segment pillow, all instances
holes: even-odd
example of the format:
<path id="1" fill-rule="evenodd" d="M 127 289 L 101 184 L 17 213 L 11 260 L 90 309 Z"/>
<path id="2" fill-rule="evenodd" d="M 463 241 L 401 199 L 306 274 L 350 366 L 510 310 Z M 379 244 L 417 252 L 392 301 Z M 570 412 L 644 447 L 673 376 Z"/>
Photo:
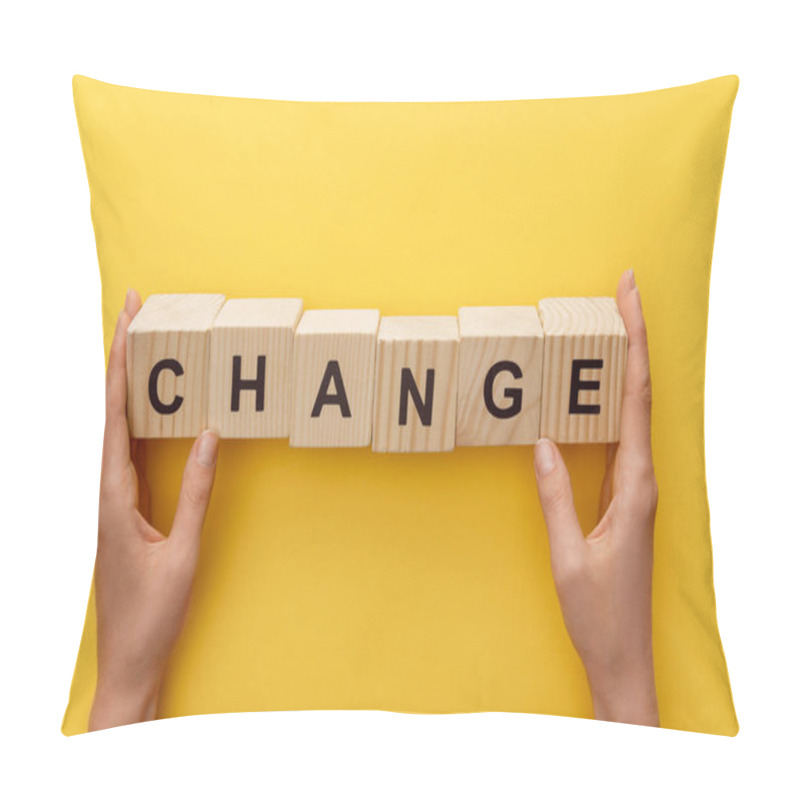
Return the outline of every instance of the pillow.
<path id="1" fill-rule="evenodd" d="M 211 292 L 233 297 L 302 297 L 306 308 L 379 308 L 383 314 L 455 314 L 461 305 L 535 305 L 542 297 L 612 295 L 621 270 L 634 266 L 649 329 L 654 396 L 653 447 L 660 494 L 655 536 L 654 649 L 661 724 L 673 728 L 734 736 L 738 729 L 716 618 L 704 460 L 703 391 L 709 279 L 718 202 L 737 77 L 728 76 L 676 88 L 621 96 L 489 102 L 413 103 L 282 102 L 145 91 L 75 77 L 74 98 L 89 183 L 101 276 L 106 353 L 127 286 L 142 292 Z M 377 454 L 368 449 L 290 449 L 286 440 L 228 440 L 221 442 L 216 483 L 204 532 L 190 615 L 163 682 L 158 716 L 283 709 L 375 709 L 429 713 L 511 711 L 591 717 L 592 707 L 586 677 L 560 617 L 529 447 L 458 448 L 451 453 Z M 147 472 L 155 527 L 169 528 L 191 439 L 150 441 Z M 96 679 L 95 610 L 91 596 L 62 732 L 85 732 Z M 602 444 L 564 447 L 584 528 L 594 523 L 605 456 Z"/>

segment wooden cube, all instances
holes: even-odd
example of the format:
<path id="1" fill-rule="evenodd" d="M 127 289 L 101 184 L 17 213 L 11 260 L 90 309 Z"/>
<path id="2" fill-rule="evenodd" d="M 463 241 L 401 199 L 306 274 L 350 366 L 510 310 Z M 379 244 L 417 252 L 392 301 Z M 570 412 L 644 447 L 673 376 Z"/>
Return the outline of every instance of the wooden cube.
<path id="1" fill-rule="evenodd" d="M 620 413 L 627 355 L 627 337 L 624 324 L 614 299 L 609 297 L 593 298 L 554 298 L 541 300 L 539 310 L 545 335 L 542 408 L 540 435 L 561 443 L 586 443 L 619 441 Z"/>
<path id="2" fill-rule="evenodd" d="M 379 331 L 373 428 L 373 451 L 381 452 L 450 451 L 455 444 L 456 401 L 458 376 L 458 326 L 456 317 L 442 316 L 398 316 L 382 318 Z"/>
<path id="3" fill-rule="evenodd" d="M 211 327 L 226 298 L 220 294 L 155 294 L 147 299 L 128 327 L 126 351 L 128 390 L 127 410 L 130 433 L 134 438 L 168 438 L 191 437 L 198 435 L 207 424 L 207 389 Z"/>
<path id="4" fill-rule="evenodd" d="M 208 388 L 209 424 L 222 438 L 281 438 L 289 436 L 291 375 L 294 332 L 302 311 L 302 300 L 295 298 L 270 299 L 229 299 L 215 319 L 211 332 L 210 377 Z"/>
<path id="5" fill-rule="evenodd" d="M 537 309 L 533 306 L 505 306 L 501 307 L 463 307 L 458 312 L 459 333 L 457 422 L 455 443 L 459 446 L 524 445 L 535 443 L 539 436 L 544 337 Z"/>
<path id="6" fill-rule="evenodd" d="M 296 328 L 293 354 L 291 447 L 359 447 L 369 445 L 371 437 L 375 366 L 375 352 L 380 313 L 375 309 L 348 310 L 306 310 Z"/>

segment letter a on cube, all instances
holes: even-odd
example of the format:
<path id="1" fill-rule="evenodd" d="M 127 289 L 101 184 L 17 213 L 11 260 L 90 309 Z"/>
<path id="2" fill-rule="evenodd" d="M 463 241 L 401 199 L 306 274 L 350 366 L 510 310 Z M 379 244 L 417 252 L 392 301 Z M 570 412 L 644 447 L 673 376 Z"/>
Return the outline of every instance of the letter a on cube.
<path id="1" fill-rule="evenodd" d="M 128 390 L 127 410 L 130 435 L 136 438 L 168 438 L 195 437 L 207 424 L 207 397 L 210 333 L 213 322 L 225 300 L 222 294 L 154 294 L 147 299 L 128 327 L 126 351 Z"/>
<path id="2" fill-rule="evenodd" d="M 373 436 L 373 451 L 381 452 L 449 451 L 455 447 L 455 434 L 458 357 L 458 326 L 456 317 L 442 316 L 399 316 L 382 318 L 378 338 Z"/>
<path id="3" fill-rule="evenodd" d="M 380 311 L 372 309 L 346 310 L 306 310 L 296 328 L 293 359 L 292 415 L 290 447 L 360 447 L 369 445 L 371 439 L 376 337 L 380 318 Z"/>
<path id="4" fill-rule="evenodd" d="M 552 298 L 540 301 L 539 308 L 545 336 L 542 413 L 540 435 L 561 443 L 590 443 L 619 441 L 621 404 L 627 356 L 627 337 L 624 324 L 614 299 L 610 297 Z"/>
<path id="5" fill-rule="evenodd" d="M 456 444 L 477 446 L 534 444 L 539 436 L 544 338 L 536 306 L 499 306 L 495 307 L 466 307 L 459 309 L 458 317 L 460 338 L 458 362 L 459 375 Z"/>
<path id="6" fill-rule="evenodd" d="M 224 438 L 283 438 L 289 436 L 291 375 L 294 332 L 302 311 L 302 300 L 295 298 L 229 299 L 216 318 L 211 333 L 209 400 L 209 425 Z"/>

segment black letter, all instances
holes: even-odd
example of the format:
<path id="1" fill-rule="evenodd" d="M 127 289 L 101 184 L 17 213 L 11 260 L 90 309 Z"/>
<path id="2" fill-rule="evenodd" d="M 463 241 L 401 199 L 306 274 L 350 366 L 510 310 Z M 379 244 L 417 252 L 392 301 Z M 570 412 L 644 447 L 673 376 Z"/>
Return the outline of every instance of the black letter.
<path id="1" fill-rule="evenodd" d="M 170 404 L 165 404 L 158 398 L 157 385 L 159 376 L 162 371 L 169 370 L 173 372 L 176 377 L 183 375 L 184 371 L 182 365 L 175 359 L 163 359 L 156 363 L 152 369 L 149 378 L 149 396 L 150 402 L 154 409 L 160 414 L 172 414 L 178 411 L 182 404 L 184 398 L 180 395 L 176 395 Z"/>
<path id="2" fill-rule="evenodd" d="M 399 425 L 406 425 L 408 414 L 408 398 L 411 394 L 416 409 L 423 426 L 430 426 L 432 422 L 434 378 L 434 369 L 430 368 L 426 371 L 425 399 L 424 404 L 410 368 L 404 367 L 401 371 Z"/>
<path id="3" fill-rule="evenodd" d="M 343 382 L 338 360 L 329 360 L 310 416 L 314 417 L 320 417 L 323 405 L 330 404 L 339 406 L 343 417 L 347 418 L 351 417 L 351 413 Z M 332 379 L 335 389 L 335 394 L 327 394 L 327 387 Z"/>
<path id="4" fill-rule="evenodd" d="M 513 401 L 507 407 L 501 408 L 496 405 L 493 399 L 493 384 L 499 372 L 508 371 L 514 378 L 518 379 L 522 377 L 522 370 L 516 362 L 506 360 L 495 363 L 488 371 L 484 383 L 483 394 L 486 408 L 494 417 L 502 419 L 512 417 L 520 413 L 522 402 L 522 388 L 504 388 L 503 396 Z"/>
<path id="5" fill-rule="evenodd" d="M 231 412 L 238 412 L 240 408 L 240 394 L 242 390 L 256 390 L 256 412 L 264 411 L 265 399 L 265 381 L 266 355 L 257 356 L 257 375 L 256 379 L 245 380 L 241 379 L 241 355 L 233 355 L 233 370 L 231 396 Z"/>
<path id="6" fill-rule="evenodd" d="M 600 405 L 591 404 L 582 406 L 578 401 L 578 393 L 583 390 L 596 390 L 600 388 L 600 382 L 595 380 L 585 381 L 581 380 L 580 373 L 582 369 L 601 369 L 603 365 L 603 359 L 575 359 L 572 363 L 569 409 L 569 414 L 580 414 L 599 415 L 601 410 Z"/>

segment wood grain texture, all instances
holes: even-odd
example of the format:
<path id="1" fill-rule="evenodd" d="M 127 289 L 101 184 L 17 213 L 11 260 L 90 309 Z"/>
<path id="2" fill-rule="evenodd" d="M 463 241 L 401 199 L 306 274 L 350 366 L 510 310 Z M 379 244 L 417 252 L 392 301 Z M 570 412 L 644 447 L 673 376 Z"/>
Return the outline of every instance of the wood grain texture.
<path id="1" fill-rule="evenodd" d="M 545 335 L 542 406 L 540 435 L 560 443 L 592 443 L 618 441 L 621 404 L 627 354 L 627 337 L 624 325 L 614 299 L 609 297 L 591 298 L 551 298 L 540 301 L 539 310 Z M 577 372 L 581 362 L 602 362 L 602 366 L 585 366 Z M 583 387 L 580 382 L 599 383 L 599 388 Z"/>
<path id="2" fill-rule="evenodd" d="M 373 427 L 373 451 L 380 452 L 450 451 L 455 445 L 456 402 L 458 373 L 458 326 L 456 317 L 442 316 L 398 316 L 382 318 L 379 330 Z M 428 419 L 424 420 L 408 387 L 411 378 L 418 393 L 417 399 L 421 404 Z M 405 404 L 405 419 L 401 410 Z"/>
<path id="3" fill-rule="evenodd" d="M 129 325 L 127 333 L 126 356 L 128 387 L 127 410 L 130 433 L 134 438 L 168 438 L 191 437 L 198 435 L 207 424 L 207 392 L 211 325 L 226 299 L 221 294 L 158 294 L 149 296 Z M 171 409 L 158 411 L 153 405 L 151 387 L 162 409 Z"/>
<path id="4" fill-rule="evenodd" d="M 533 306 L 504 306 L 500 307 L 462 307 L 458 313 L 459 332 L 457 421 L 456 446 L 526 445 L 535 443 L 539 435 L 544 345 L 544 337 L 537 309 Z"/>
<path id="5" fill-rule="evenodd" d="M 294 332 L 302 311 L 302 300 L 297 298 L 229 299 L 217 316 L 212 327 L 208 395 L 208 424 L 223 438 L 283 438 L 289 436 L 291 375 Z"/>
<path id="6" fill-rule="evenodd" d="M 379 311 L 374 309 L 335 310 L 309 310 L 304 313 L 295 331 L 292 383 L 292 417 L 290 429 L 290 445 L 294 447 L 367 447 L 371 439 L 376 339 L 380 317 Z M 314 409 L 321 397 L 328 397 L 329 401 Z M 346 397 L 346 407 L 334 399 Z"/>

